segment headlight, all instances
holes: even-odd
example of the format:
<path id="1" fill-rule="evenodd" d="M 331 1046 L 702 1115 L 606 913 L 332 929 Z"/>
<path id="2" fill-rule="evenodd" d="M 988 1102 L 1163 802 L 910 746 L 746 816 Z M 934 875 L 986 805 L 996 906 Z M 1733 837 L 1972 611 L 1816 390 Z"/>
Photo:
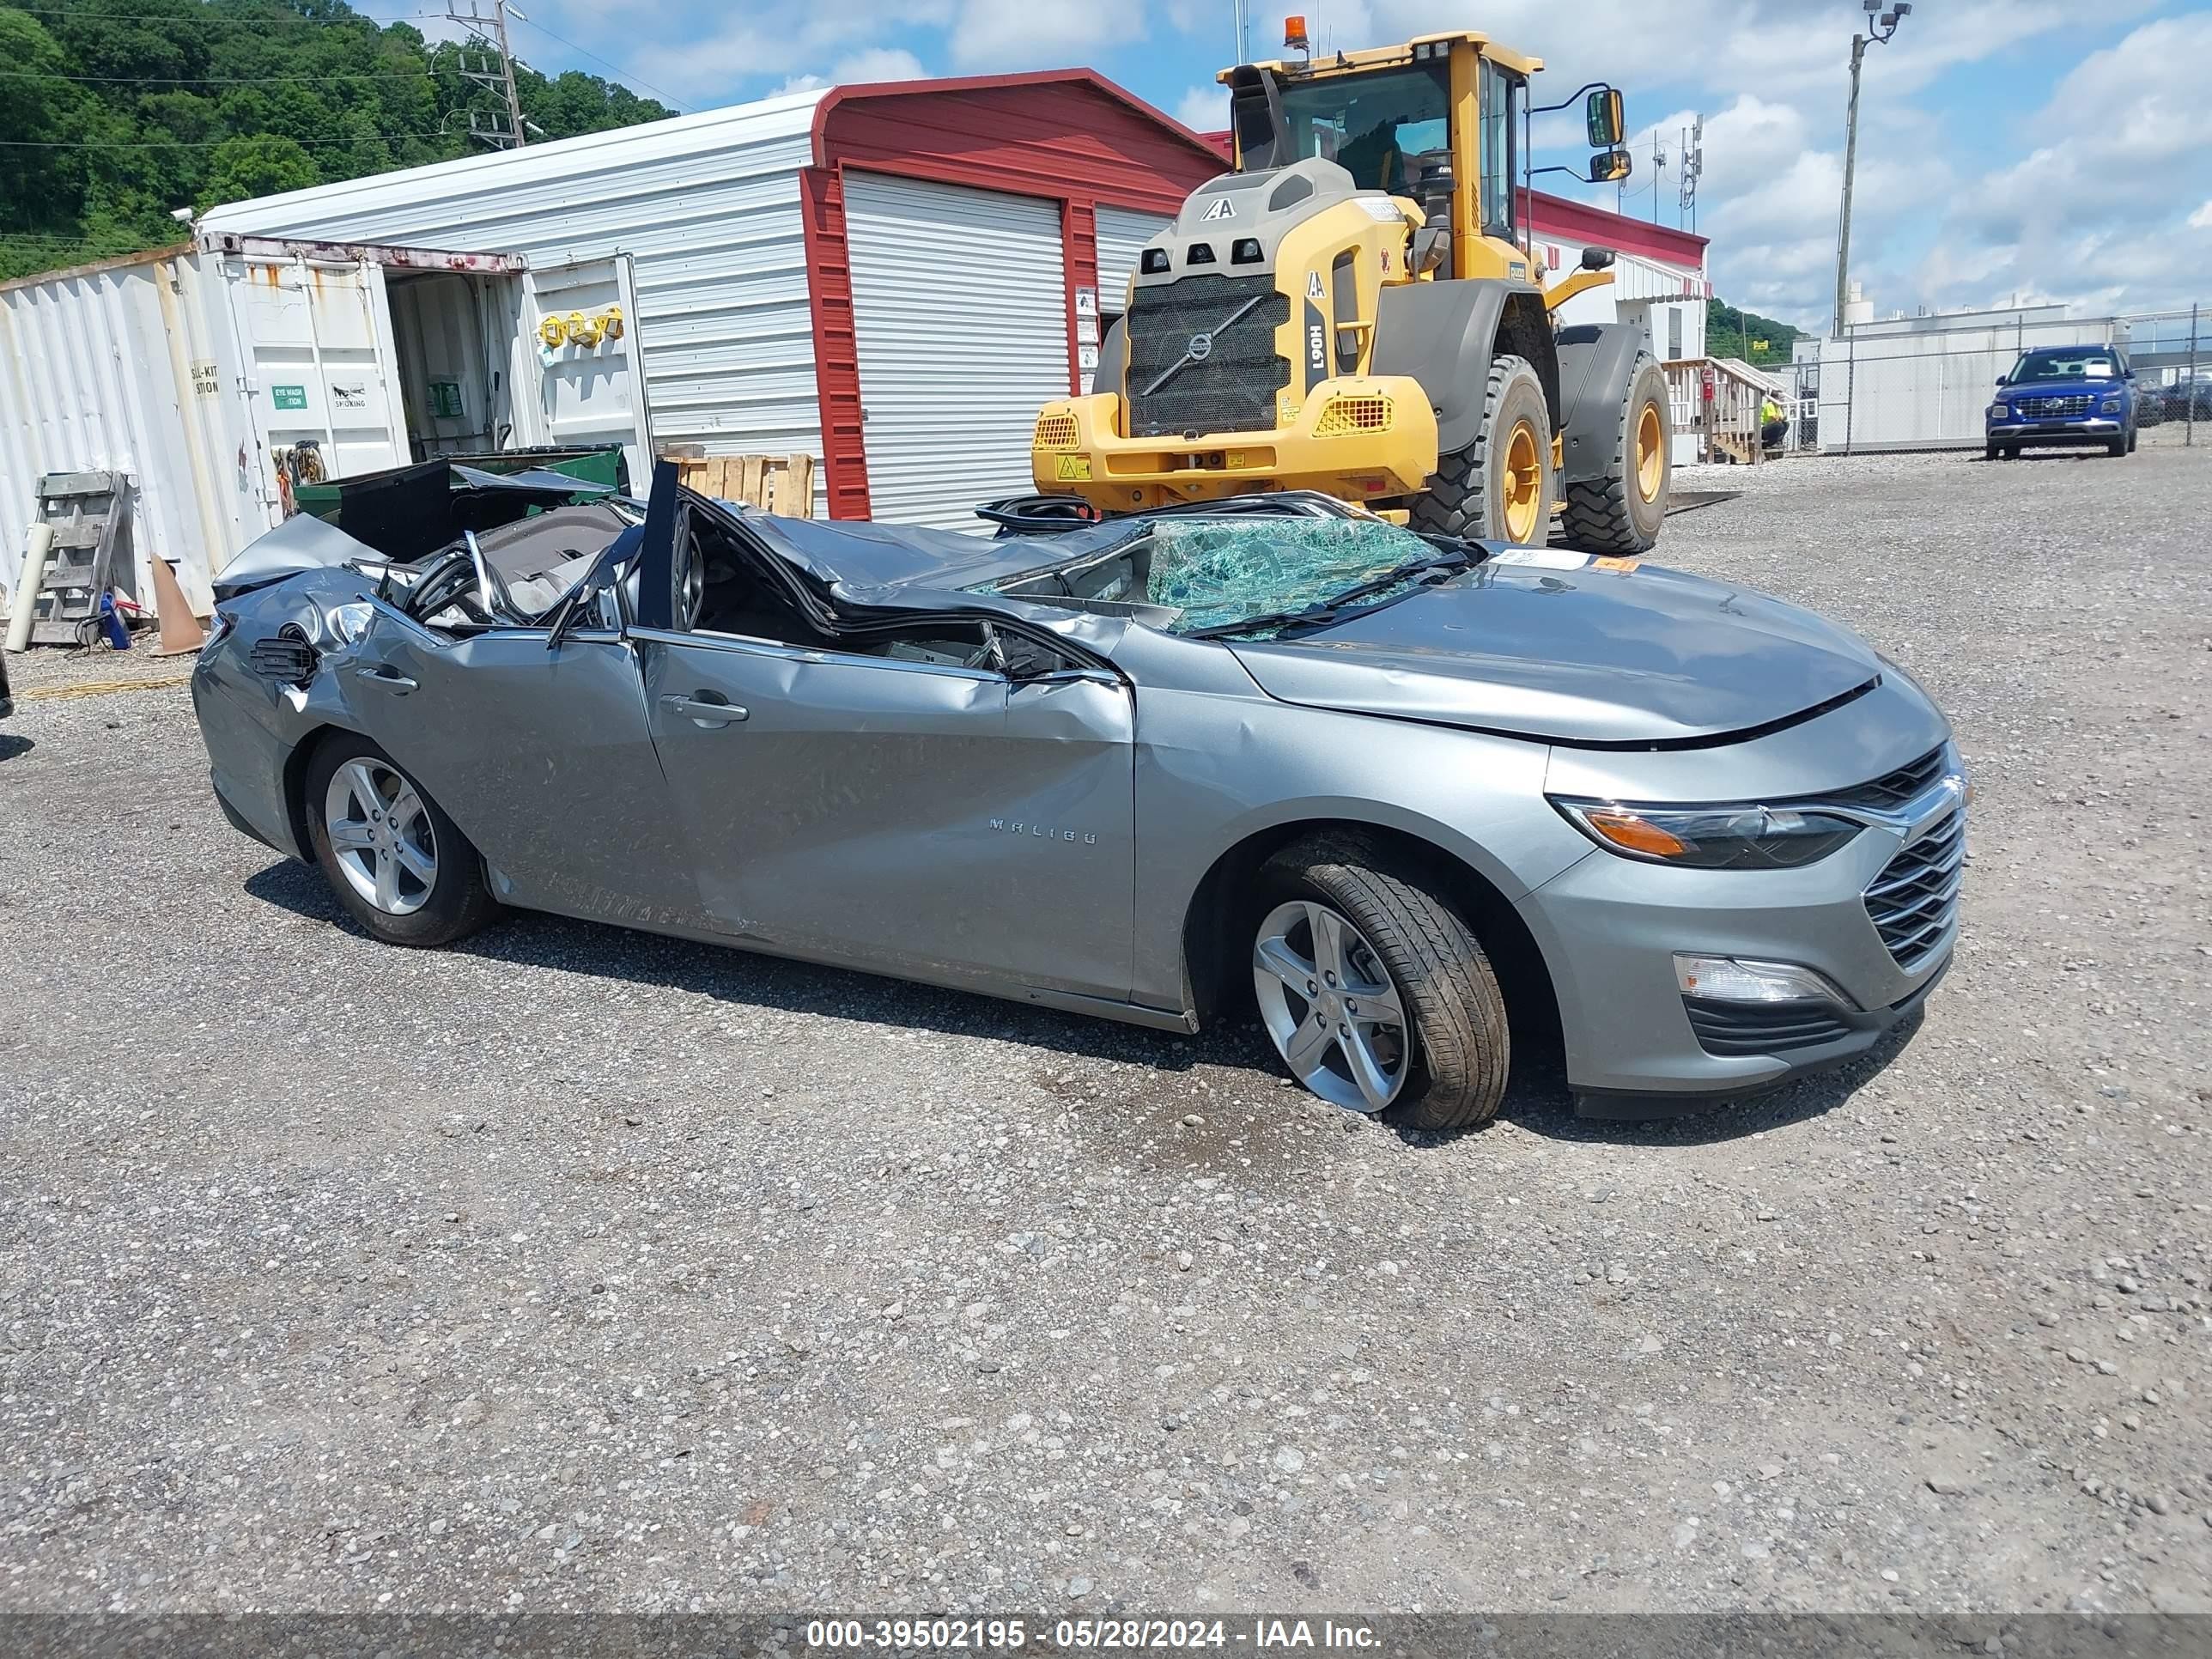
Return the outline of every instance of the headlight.
<path id="1" fill-rule="evenodd" d="M 2002 420 L 2009 417 L 2010 410 L 2009 405 L 2003 402 L 1996 402 L 1990 405 L 1988 412 L 1990 418 Z"/>
<path id="2" fill-rule="evenodd" d="M 2100 405 L 2103 413 L 2115 414 L 2119 413 L 2123 406 L 2122 399 L 2117 396 L 2106 398 Z"/>
<path id="3" fill-rule="evenodd" d="M 1553 804 L 1569 821 L 1607 850 L 1644 861 L 1705 869 L 1741 870 L 1796 867 L 1818 860 L 1850 842 L 1863 826 L 1853 820 L 1824 811 L 1750 804 L 1680 807 L 1553 797 Z"/>

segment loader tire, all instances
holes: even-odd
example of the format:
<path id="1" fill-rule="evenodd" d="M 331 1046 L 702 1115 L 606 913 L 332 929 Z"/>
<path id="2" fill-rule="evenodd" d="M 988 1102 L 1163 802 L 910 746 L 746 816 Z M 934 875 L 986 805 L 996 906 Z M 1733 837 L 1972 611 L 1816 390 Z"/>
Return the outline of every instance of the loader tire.
<path id="1" fill-rule="evenodd" d="M 1563 526 L 1569 544 L 1589 552 L 1618 555 L 1641 553 L 1655 544 L 1663 524 L 1671 473 L 1668 392 L 1665 373 L 1649 353 L 1639 352 L 1632 365 L 1616 428 L 1611 463 L 1602 477 L 1566 485 Z"/>
<path id="2" fill-rule="evenodd" d="M 1443 455 L 1426 489 L 1410 503 L 1410 524 L 1417 531 L 1469 539 L 1506 541 L 1542 546 L 1548 538 L 1553 507 L 1552 424 L 1541 381 L 1532 364 L 1521 356 L 1507 355 L 1493 358 L 1488 373 L 1482 419 L 1474 442 L 1459 451 Z"/>

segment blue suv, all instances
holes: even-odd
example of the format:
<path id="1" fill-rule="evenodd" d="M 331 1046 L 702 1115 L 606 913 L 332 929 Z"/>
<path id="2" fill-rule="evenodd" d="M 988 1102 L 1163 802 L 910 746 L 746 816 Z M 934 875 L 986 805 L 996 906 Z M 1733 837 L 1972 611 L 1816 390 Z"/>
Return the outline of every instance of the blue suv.
<path id="1" fill-rule="evenodd" d="M 2015 457 L 2023 447 L 2102 443 L 2112 456 L 2122 456 L 2136 448 L 2136 414 L 2133 373 L 2123 355 L 2108 346 L 2071 346 L 2023 350 L 2011 370 L 1996 381 L 1997 394 L 1985 413 L 1985 458 Z"/>

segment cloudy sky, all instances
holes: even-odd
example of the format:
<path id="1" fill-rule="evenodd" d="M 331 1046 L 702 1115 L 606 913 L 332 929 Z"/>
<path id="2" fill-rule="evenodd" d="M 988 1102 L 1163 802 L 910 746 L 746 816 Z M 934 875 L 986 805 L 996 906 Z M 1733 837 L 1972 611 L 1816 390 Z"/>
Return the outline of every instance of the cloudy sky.
<path id="1" fill-rule="evenodd" d="M 1920 0 L 1890 45 L 1869 49 L 1863 98 L 1852 267 L 1881 313 L 2030 298 L 2069 300 L 2089 313 L 2212 300 L 2212 7 L 2206 0 Z M 1442 27 L 1475 27 L 1548 63 L 1536 90 L 1562 100 L 1583 81 L 1608 78 L 1625 88 L 1638 155 L 1630 210 L 1650 216 L 1654 129 L 1669 153 L 1658 214 L 1676 223 L 1678 132 L 1702 112 L 1705 165 L 1696 228 L 1713 239 L 1711 268 L 1722 298 L 1803 325 L 1823 326 L 1831 311 L 1849 40 L 1864 16 L 1859 0 L 1303 0 L 1320 46 L 1357 49 Z M 1225 99 L 1211 76 L 1236 56 L 1231 0 L 774 0 L 697 9 L 644 0 L 530 0 L 516 54 L 544 70 L 620 68 L 631 83 L 695 110 L 816 84 L 1089 64 L 1196 127 L 1226 125 Z M 1279 56 L 1280 15 L 1300 0 L 1255 5 L 1254 56 Z"/>

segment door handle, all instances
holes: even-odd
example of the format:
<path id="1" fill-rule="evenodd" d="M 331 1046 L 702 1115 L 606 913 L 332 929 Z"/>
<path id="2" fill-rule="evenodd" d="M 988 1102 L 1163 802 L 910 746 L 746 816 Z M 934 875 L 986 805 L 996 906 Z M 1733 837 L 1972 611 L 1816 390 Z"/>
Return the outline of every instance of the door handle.
<path id="1" fill-rule="evenodd" d="M 403 696 L 418 688 L 418 681 L 388 669 L 372 667 L 362 667 L 356 670 L 356 678 L 384 690 Z"/>
<path id="2" fill-rule="evenodd" d="M 748 719 L 748 710 L 742 706 L 690 697 L 678 694 L 665 694 L 660 700 L 663 707 L 678 715 L 717 727 Z"/>

